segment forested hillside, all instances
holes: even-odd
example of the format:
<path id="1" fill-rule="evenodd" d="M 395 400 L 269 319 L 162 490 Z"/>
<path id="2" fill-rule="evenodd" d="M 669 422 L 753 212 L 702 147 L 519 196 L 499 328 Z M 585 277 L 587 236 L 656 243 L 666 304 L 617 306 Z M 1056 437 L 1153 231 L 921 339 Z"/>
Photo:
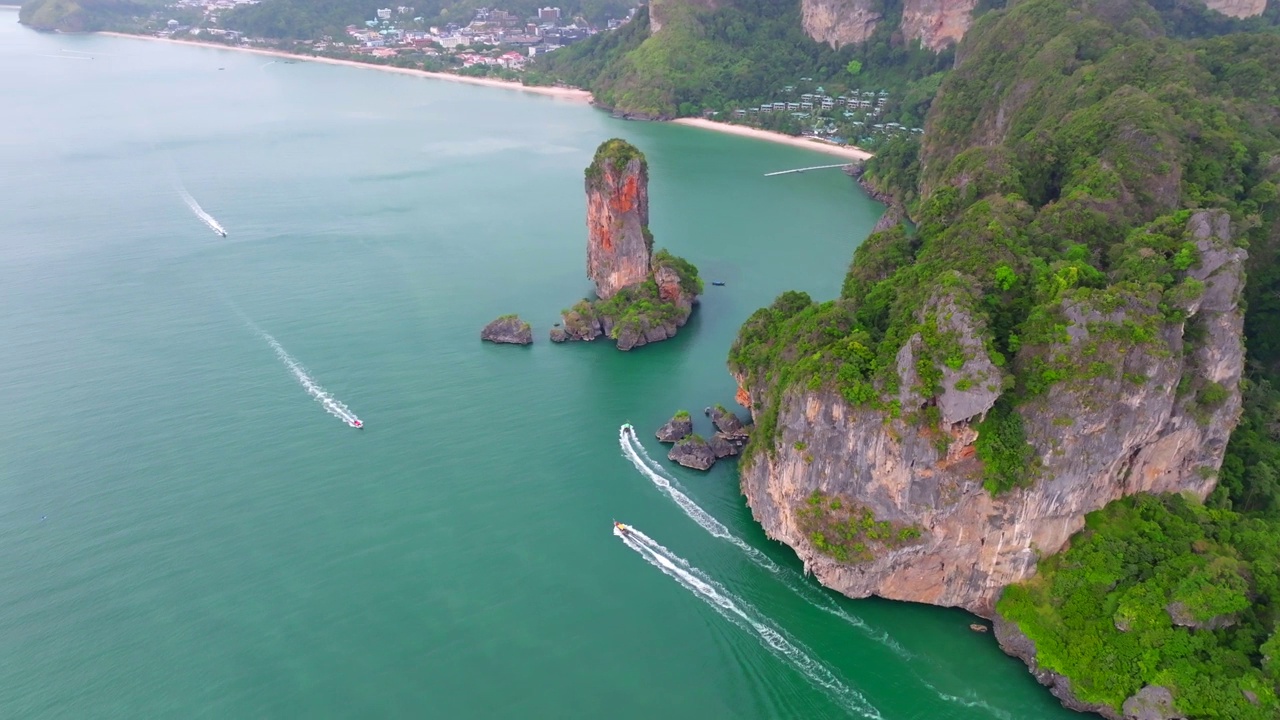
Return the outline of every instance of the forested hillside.
<path id="1" fill-rule="evenodd" d="M 19 14 L 19 21 L 23 24 L 42 30 L 57 30 L 67 32 L 128 29 L 143 24 L 152 12 L 163 7 L 164 3 L 157 0 L 30 0 L 22 5 Z"/>
<path id="2" fill-rule="evenodd" d="M 650 33 L 647 9 L 632 23 L 617 32 L 599 35 L 540 59 L 538 68 L 564 81 L 591 90 L 600 104 L 627 115 L 658 118 L 698 114 L 704 109 L 719 110 L 773 99 L 784 87 L 805 78 L 834 87 L 854 84 L 908 91 L 908 84 L 951 66 L 951 51 L 938 54 L 896 41 L 888 21 L 865 44 L 837 49 L 810 39 L 802 29 L 799 0 L 733 0 L 712 11 L 682 1 L 663 4 L 664 24 L 660 33 Z M 885 12 L 901 14 L 901 0 L 888 0 Z M 856 76 L 849 71 L 851 61 L 859 62 Z"/>

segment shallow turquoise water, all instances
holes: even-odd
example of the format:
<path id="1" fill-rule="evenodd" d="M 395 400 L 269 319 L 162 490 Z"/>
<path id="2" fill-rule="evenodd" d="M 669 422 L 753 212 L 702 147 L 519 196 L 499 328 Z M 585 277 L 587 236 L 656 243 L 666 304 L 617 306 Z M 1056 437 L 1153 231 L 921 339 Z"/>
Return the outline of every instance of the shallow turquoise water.
<path id="1" fill-rule="evenodd" d="M 881 211 L 837 171 L 763 179 L 763 172 L 815 164 L 816 154 L 673 126 L 625 123 L 567 101 L 348 68 L 276 63 L 251 55 L 101 37 L 40 35 L 20 28 L 11 10 L 0 11 L 0 199 L 0 384 L 6 401 L 0 432 L 0 716 L 31 718 L 249 717 L 654 718 L 1073 718 L 959 612 L 880 601 L 847 601 L 798 578 L 795 557 L 752 524 L 729 464 L 704 475 L 671 469 L 694 502 L 783 569 L 771 574 L 736 546 L 701 529 L 619 453 L 618 425 L 634 422 L 654 458 L 664 458 L 650 432 L 674 410 L 733 400 L 724 357 L 740 322 L 786 288 L 834 297 L 851 253 Z M 544 340 L 559 312 L 587 292 L 582 171 L 600 140 L 626 136 L 650 157 L 652 225 L 658 243 L 696 263 L 713 286 L 679 338 L 625 355 L 603 345 L 554 346 Z M 748 621 L 678 583 L 608 533 L 613 517 L 634 524 L 696 569 L 722 599 L 787 641 L 771 648 Z M 272 334 L 323 386 L 369 425 L 352 431 L 308 395 L 246 319 Z M 478 328 L 503 312 L 519 312 L 538 329 L 532 348 L 481 345 Z M 181 200 L 183 186 L 231 232 L 226 240 L 211 233 Z"/>

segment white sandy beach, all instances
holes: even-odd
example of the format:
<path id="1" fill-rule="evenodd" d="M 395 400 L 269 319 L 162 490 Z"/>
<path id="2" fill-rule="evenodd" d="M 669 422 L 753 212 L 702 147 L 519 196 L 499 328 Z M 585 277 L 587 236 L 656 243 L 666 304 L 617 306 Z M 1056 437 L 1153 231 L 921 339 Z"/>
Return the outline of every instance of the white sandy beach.
<path id="1" fill-rule="evenodd" d="M 527 86 L 517 82 L 488 78 L 471 77 L 439 72 L 434 72 L 340 59 L 291 53 L 272 49 L 243 47 L 196 40 L 178 39 L 104 31 L 99 34 L 115 37 L 155 41 L 244 52 L 279 58 L 322 63 L 383 71 L 497 88 L 522 91 L 586 103 L 592 102 L 592 95 L 588 91 L 572 88 L 537 86 Z"/>
<path id="2" fill-rule="evenodd" d="M 781 133 L 726 123 L 718 122 L 700 118 L 682 118 L 671 121 L 677 124 L 741 136 L 808 149 L 854 160 L 864 160 L 872 157 L 872 153 L 853 146 L 840 146 L 809 138 L 792 136 Z"/>

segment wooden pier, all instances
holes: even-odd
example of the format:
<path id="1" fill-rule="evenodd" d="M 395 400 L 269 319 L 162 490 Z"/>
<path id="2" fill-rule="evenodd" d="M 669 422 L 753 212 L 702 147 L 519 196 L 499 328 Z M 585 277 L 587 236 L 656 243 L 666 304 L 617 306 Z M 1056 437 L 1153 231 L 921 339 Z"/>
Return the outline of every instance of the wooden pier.
<path id="1" fill-rule="evenodd" d="M 795 173 L 802 173 L 807 171 L 837 168 L 843 168 L 852 164 L 850 163 L 836 164 L 801 168 L 765 173 L 764 176 L 769 177 Z"/>

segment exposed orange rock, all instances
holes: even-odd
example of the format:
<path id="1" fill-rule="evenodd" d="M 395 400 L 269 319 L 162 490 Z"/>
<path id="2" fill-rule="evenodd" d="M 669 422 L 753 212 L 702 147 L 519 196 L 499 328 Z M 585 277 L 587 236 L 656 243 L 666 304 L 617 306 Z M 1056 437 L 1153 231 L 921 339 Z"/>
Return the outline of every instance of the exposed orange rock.
<path id="1" fill-rule="evenodd" d="M 588 244 L 587 269 L 599 300 L 584 299 L 562 315 L 562 322 L 549 333 L 553 342 L 590 341 L 603 336 L 616 342 L 620 351 L 671 338 L 689 319 L 702 286 L 695 266 L 665 250 L 653 251 L 653 239 L 648 229 L 647 162 L 638 149 L 623 140 L 613 139 L 601 144 L 586 172 Z"/>
<path id="2" fill-rule="evenodd" d="M 622 140 L 614 139 L 602 144 L 586 174 L 588 242 L 587 271 L 599 298 L 608 299 L 627 286 L 643 283 L 650 275 L 651 241 L 648 234 L 649 213 L 647 187 L 647 162 L 639 151 Z"/>
<path id="3" fill-rule="evenodd" d="M 660 300 L 667 302 L 674 303 L 679 301 L 682 295 L 682 290 L 678 273 L 668 266 L 661 266 L 654 273 L 655 281 L 658 286 Z"/>
<path id="4" fill-rule="evenodd" d="M 901 28 L 904 35 L 909 39 L 919 39 L 922 45 L 936 52 L 949 44 L 958 43 L 972 24 L 973 20 L 972 14 L 978 0 L 905 0 Z"/>
<path id="5" fill-rule="evenodd" d="M 735 396 L 735 402 L 746 409 L 751 409 L 751 398 L 749 392 L 740 383 Z"/>

